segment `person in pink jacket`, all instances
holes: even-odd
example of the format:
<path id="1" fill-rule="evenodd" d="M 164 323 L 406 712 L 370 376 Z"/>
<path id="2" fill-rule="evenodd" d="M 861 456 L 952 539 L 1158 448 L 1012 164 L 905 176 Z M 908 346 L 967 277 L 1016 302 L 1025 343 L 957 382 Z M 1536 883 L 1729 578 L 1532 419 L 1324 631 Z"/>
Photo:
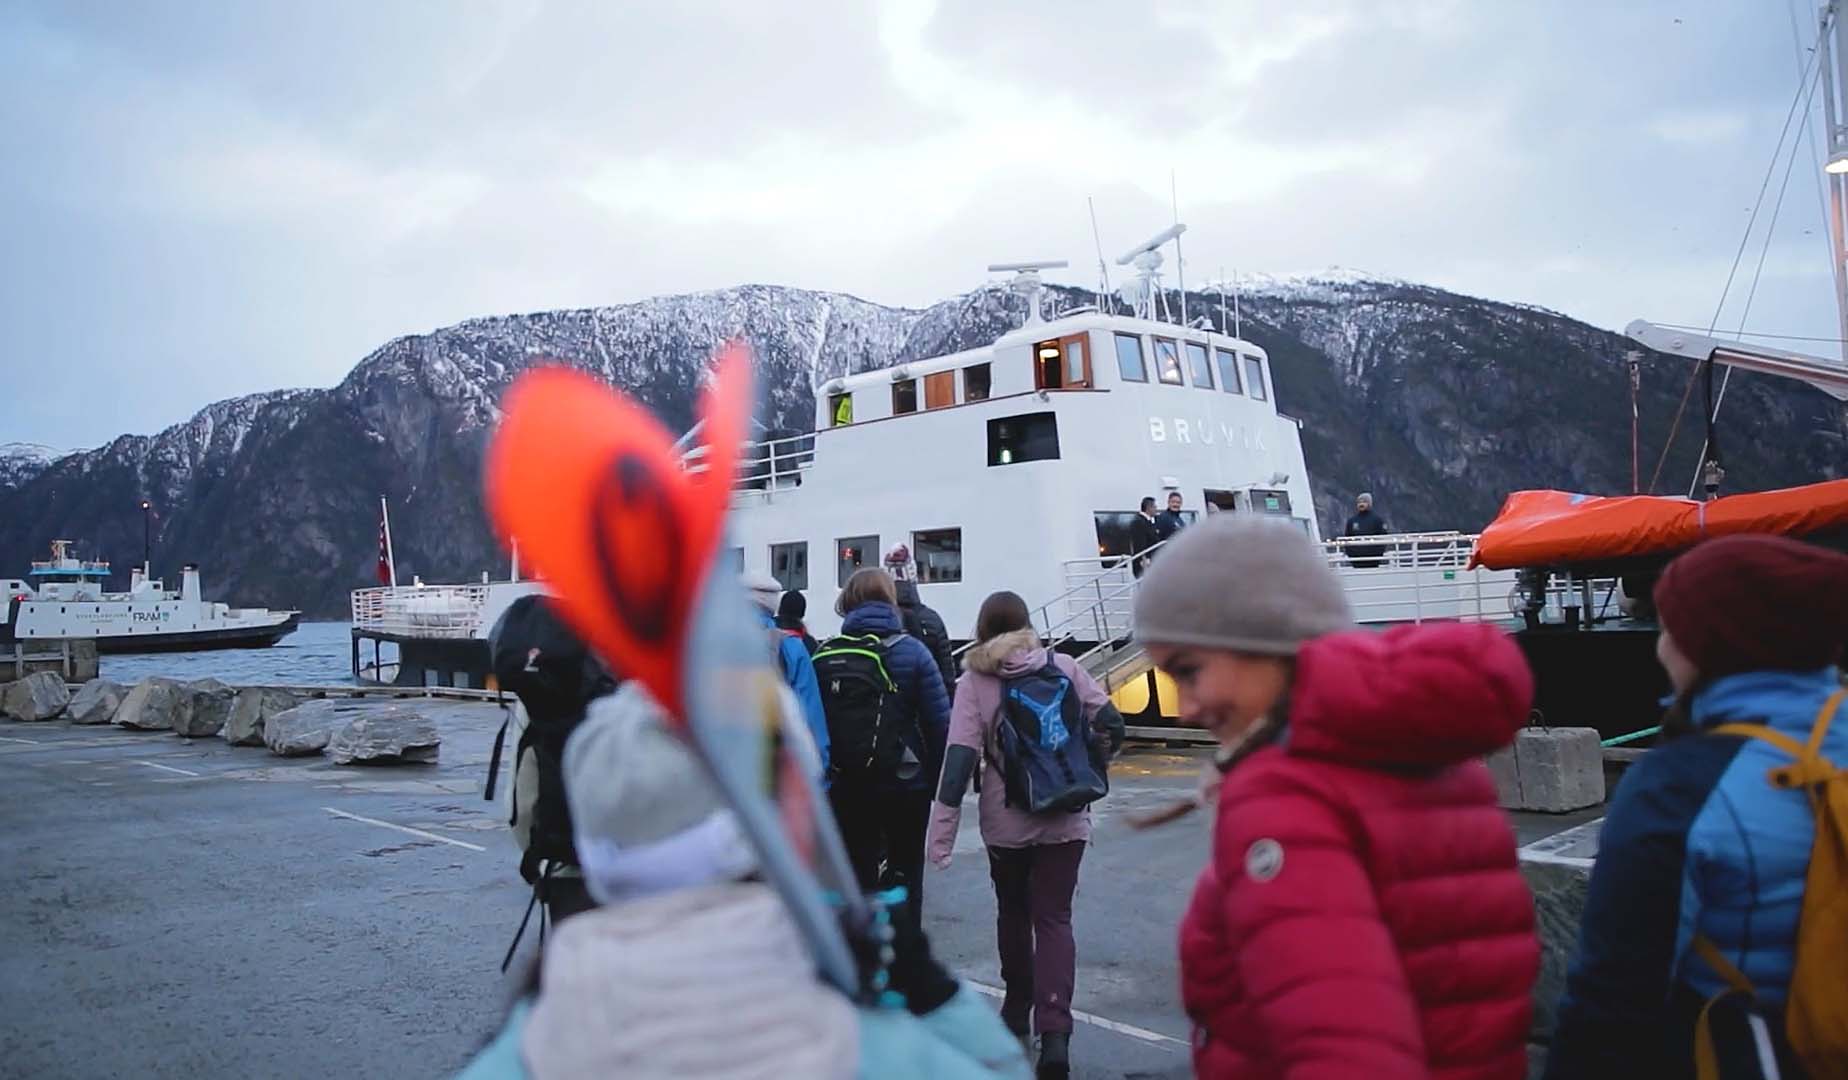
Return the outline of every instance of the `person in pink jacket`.
<path id="1" fill-rule="evenodd" d="M 997 937 L 1005 995 L 1000 1015 L 1009 1028 L 1026 1041 L 1031 1026 L 1040 1036 L 1039 1078 L 1069 1076 L 1069 1040 L 1073 1024 L 1071 1001 L 1075 980 L 1075 947 L 1071 923 L 1072 904 L 1082 852 L 1091 834 L 1090 810 L 1036 813 L 1009 804 L 998 767 L 988 769 L 985 783 L 977 775 L 1001 760 L 997 731 L 1008 681 L 1043 671 L 1050 659 L 1076 694 L 1085 734 L 1101 762 L 1121 747 L 1124 723 L 1102 688 L 1067 656 L 1048 652 L 1032 628 L 1026 603 L 1015 593 L 1003 591 L 988 596 L 978 613 L 974 647 L 964 656 L 964 670 L 956 685 L 944 763 L 927 835 L 928 858 L 939 870 L 949 867 L 958 833 L 962 800 L 972 779 L 979 790 L 980 827 L 997 901 Z"/>

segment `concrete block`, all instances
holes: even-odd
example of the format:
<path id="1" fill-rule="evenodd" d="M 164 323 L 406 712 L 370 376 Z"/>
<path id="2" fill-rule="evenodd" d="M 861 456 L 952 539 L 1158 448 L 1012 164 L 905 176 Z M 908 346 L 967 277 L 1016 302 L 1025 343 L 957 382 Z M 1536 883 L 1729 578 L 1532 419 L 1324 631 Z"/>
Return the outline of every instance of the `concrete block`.
<path id="1" fill-rule="evenodd" d="M 1516 737 L 1515 752 L 1524 809 L 1544 812 L 1563 813 L 1602 803 L 1605 797 L 1602 749 L 1598 732 L 1592 728 L 1527 728 Z"/>
<path id="2" fill-rule="evenodd" d="M 1541 1044 L 1549 1043 L 1556 1024 L 1558 1003 L 1564 989 L 1568 966 L 1576 950 L 1588 887 L 1603 823 L 1601 818 L 1529 843 L 1520 850 L 1520 869 L 1534 897 L 1537 929 L 1541 947 L 1541 968 L 1534 986 L 1532 1040 Z"/>
<path id="3" fill-rule="evenodd" d="M 1590 728 L 1525 728 L 1518 735 L 1513 745 L 1487 757 L 1487 763 L 1496 782 L 1499 805 L 1511 810 L 1563 813 L 1601 804 L 1605 797 L 1604 757 L 1597 730 Z"/>

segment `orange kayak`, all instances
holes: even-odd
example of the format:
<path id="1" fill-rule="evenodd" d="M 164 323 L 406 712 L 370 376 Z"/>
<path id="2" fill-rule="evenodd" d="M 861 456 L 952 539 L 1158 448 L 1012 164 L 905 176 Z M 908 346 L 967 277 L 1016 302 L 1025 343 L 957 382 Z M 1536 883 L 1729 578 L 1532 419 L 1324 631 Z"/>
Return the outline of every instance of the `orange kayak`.
<path id="1" fill-rule="evenodd" d="M 1470 566 L 1500 569 L 1605 561 L 1679 551 L 1708 538 L 1739 533 L 1769 533 L 1796 537 L 1848 527 L 1848 478 L 1784 489 L 1724 496 L 1708 502 L 1665 496 L 1589 496 L 1549 490 L 1520 491 L 1509 495 L 1495 520 L 1481 532 Z"/>

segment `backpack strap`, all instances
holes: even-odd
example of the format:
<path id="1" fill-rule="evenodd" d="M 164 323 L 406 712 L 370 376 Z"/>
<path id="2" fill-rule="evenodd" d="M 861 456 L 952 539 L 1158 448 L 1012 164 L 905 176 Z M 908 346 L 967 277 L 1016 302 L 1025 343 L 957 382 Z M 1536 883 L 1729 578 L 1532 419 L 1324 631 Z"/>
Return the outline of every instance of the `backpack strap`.
<path id="1" fill-rule="evenodd" d="M 1765 724 L 1737 723 L 1722 724 L 1710 729 L 1712 733 L 1754 738 L 1770 743 L 1795 759 L 1793 764 L 1774 768 L 1768 774 L 1771 783 L 1776 787 L 1788 789 L 1808 788 L 1831 779 L 1838 771 L 1834 763 L 1820 753 L 1820 748 L 1832 721 L 1844 701 L 1848 699 L 1848 687 L 1837 691 L 1827 699 L 1813 722 L 1808 744 L 1799 743 L 1796 739 Z"/>

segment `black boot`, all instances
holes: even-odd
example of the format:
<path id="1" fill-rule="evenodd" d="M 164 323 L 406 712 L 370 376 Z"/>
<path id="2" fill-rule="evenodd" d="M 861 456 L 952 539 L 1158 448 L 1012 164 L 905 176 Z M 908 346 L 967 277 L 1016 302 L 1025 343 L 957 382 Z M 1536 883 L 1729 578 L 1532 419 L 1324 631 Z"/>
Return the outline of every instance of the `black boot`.
<path id="1" fill-rule="evenodd" d="M 1045 1032 L 1040 1035 L 1040 1053 L 1036 1074 L 1037 1080 L 1067 1080 L 1070 1074 L 1069 1051 L 1070 1032 Z"/>

